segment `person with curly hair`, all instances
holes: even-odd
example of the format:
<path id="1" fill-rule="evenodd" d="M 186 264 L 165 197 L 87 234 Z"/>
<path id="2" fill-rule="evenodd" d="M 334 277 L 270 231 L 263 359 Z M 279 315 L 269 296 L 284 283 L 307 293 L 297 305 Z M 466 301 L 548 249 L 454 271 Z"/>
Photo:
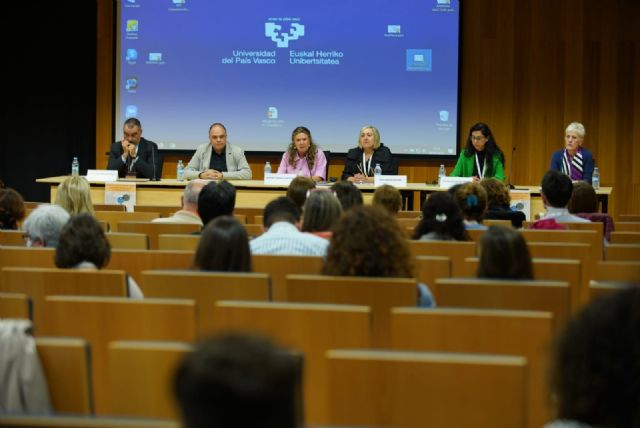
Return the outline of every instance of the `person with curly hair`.
<path id="1" fill-rule="evenodd" d="M 374 193 L 372 201 L 372 205 L 381 207 L 387 210 L 391 215 L 396 216 L 402 207 L 402 196 L 399 190 L 393 186 L 385 184 L 377 188 Z"/>
<path id="2" fill-rule="evenodd" d="M 25 216 L 26 212 L 23 198 L 18 192 L 10 188 L 2 188 L 0 191 L 0 229 L 7 230 L 18 230 L 18 222 L 22 220 Z"/>
<path id="3" fill-rule="evenodd" d="M 482 222 L 485 217 L 487 209 L 487 194 L 483 187 L 477 183 L 470 182 L 463 185 L 456 191 L 455 198 L 462 213 L 466 230 L 467 229 L 486 229 Z"/>
<path id="4" fill-rule="evenodd" d="M 326 169 L 327 161 L 323 151 L 319 149 L 313 140 L 309 129 L 303 126 L 299 126 L 293 130 L 291 140 L 292 140 L 284 154 L 278 169 L 278 173 L 296 174 L 308 177 L 315 181 L 326 181 Z"/>
<path id="5" fill-rule="evenodd" d="M 504 154 L 497 144 L 491 130 L 487 124 L 479 122 L 470 128 L 465 148 L 459 157 L 454 169 L 450 175 L 454 177 L 473 177 L 474 181 L 478 181 L 486 177 L 494 177 L 500 180 L 504 181 L 505 177 L 504 172 L 505 159 Z"/>
<path id="6" fill-rule="evenodd" d="M 346 211 L 335 229 L 329 247 L 322 274 L 328 275 L 400 278 L 410 278 L 414 276 L 413 271 L 412 258 L 406 238 L 397 221 L 382 208 L 370 206 L 359 206 Z M 418 283 L 418 306 L 425 307 L 431 307 L 435 305 L 432 295 L 426 285 Z"/>
<path id="7" fill-rule="evenodd" d="M 463 218 L 458 205 L 452 195 L 447 192 L 437 192 L 430 195 L 423 205 L 422 213 L 422 217 L 414 231 L 413 239 L 420 240 L 445 240 L 468 241 L 469 237 L 464 226 Z"/>
<path id="8" fill-rule="evenodd" d="M 545 428 L 594 427 L 620 428 L 640 427 L 640 286 L 634 284 L 620 291 L 616 291 L 593 301 L 570 320 L 556 342 L 552 360 L 552 389 L 556 397 L 556 419 Z"/>
<path id="9" fill-rule="evenodd" d="M 508 187 L 501 181 L 494 178 L 485 178 L 480 181 L 480 185 L 484 188 L 487 194 L 487 206 L 486 219 L 510 220 L 514 228 L 521 228 L 523 223 L 526 219 L 526 215 L 520 211 L 515 211 L 511 209 L 511 200 Z"/>
<path id="10" fill-rule="evenodd" d="M 63 182 L 59 184 L 56 193 L 55 204 L 60 206 L 66 210 L 71 215 L 82 213 L 88 213 L 94 216 L 94 210 L 91 198 L 89 183 L 86 178 L 79 176 L 68 176 Z"/>

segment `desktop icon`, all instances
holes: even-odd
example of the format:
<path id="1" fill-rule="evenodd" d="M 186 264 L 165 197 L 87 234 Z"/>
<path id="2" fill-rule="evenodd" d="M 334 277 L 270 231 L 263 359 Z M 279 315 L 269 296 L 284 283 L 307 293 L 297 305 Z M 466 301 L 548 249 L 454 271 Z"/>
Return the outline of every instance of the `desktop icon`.
<path id="1" fill-rule="evenodd" d="M 131 62 L 136 61 L 138 58 L 138 53 L 136 49 L 127 49 L 126 52 L 126 58 L 125 56 L 126 61 Z"/>
<path id="2" fill-rule="evenodd" d="M 449 0 L 437 0 L 437 4 L 440 5 L 450 5 L 451 3 L 451 1 Z"/>
<path id="3" fill-rule="evenodd" d="M 151 62 L 161 62 L 162 60 L 162 53 L 158 52 L 152 52 L 148 54 L 148 61 Z"/>
<path id="4" fill-rule="evenodd" d="M 172 3 L 177 7 L 184 7 L 186 3 L 186 0 L 172 0 Z"/>
<path id="5" fill-rule="evenodd" d="M 445 122 L 447 122 L 449 119 L 449 112 L 445 110 L 443 110 L 439 112 L 440 121 Z"/>
<path id="6" fill-rule="evenodd" d="M 135 105 L 127 105 L 125 111 L 125 116 L 126 118 L 137 117 L 138 115 L 138 107 Z"/>
<path id="7" fill-rule="evenodd" d="M 401 25 L 388 25 L 387 28 L 387 32 L 393 34 L 400 34 L 401 32 Z"/>
<path id="8" fill-rule="evenodd" d="M 429 49 L 406 49 L 406 71 L 428 72 L 432 70 L 432 51 Z"/>
<path id="9" fill-rule="evenodd" d="M 278 109 L 275 107 L 269 107 L 267 113 L 267 115 L 268 119 L 278 119 Z"/>
<path id="10" fill-rule="evenodd" d="M 136 0 L 126 0 L 129 2 L 127 3 L 134 4 L 138 1 Z"/>
<path id="11" fill-rule="evenodd" d="M 138 32 L 139 30 L 139 21 L 137 20 L 127 20 L 126 23 L 126 32 L 130 33 L 133 32 Z"/>
<path id="12" fill-rule="evenodd" d="M 130 92 L 133 92 L 137 89 L 138 85 L 138 81 L 137 77 L 131 77 L 126 79 L 125 84 L 125 89 Z"/>

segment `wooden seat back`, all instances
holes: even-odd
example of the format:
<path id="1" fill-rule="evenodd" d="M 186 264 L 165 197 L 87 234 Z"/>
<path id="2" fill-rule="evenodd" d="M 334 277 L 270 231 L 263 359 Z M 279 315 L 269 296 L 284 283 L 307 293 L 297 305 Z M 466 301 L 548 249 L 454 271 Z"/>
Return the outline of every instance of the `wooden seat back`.
<path id="1" fill-rule="evenodd" d="M 110 232 L 109 232 L 106 235 L 112 249 L 124 249 L 145 250 L 149 249 L 149 240 L 147 235 L 139 233 Z"/>
<path id="2" fill-rule="evenodd" d="M 96 219 L 107 223 L 109 227 L 105 231 L 120 232 L 132 232 L 128 230 L 118 230 L 118 223 L 129 221 L 141 221 L 148 222 L 161 216 L 158 212 L 129 212 L 107 211 L 95 211 L 94 215 Z"/>
<path id="3" fill-rule="evenodd" d="M 476 256 L 477 246 L 475 242 L 449 241 L 420 241 L 410 240 L 409 246 L 413 256 L 438 256 L 449 257 L 451 261 L 451 276 L 460 276 L 459 273 L 465 258 Z"/>
<path id="4" fill-rule="evenodd" d="M 429 256 L 418 256 L 414 258 L 414 272 L 418 282 L 427 285 L 434 284 L 436 279 L 441 278 L 447 278 L 451 277 L 451 261 L 449 257 Z M 431 289 L 434 298 L 437 304 L 438 298 L 433 289 Z"/>
<path id="5" fill-rule="evenodd" d="M 146 297 L 170 298 L 185 298 L 192 299 L 196 302 L 198 311 L 197 324 L 198 336 L 205 336 L 215 330 L 215 303 L 220 300 L 270 301 L 270 284 L 269 275 L 262 273 L 238 273 L 216 272 L 151 270 L 142 272 L 141 288 Z"/>
<path id="6" fill-rule="evenodd" d="M 111 396 L 108 363 L 108 345 L 110 341 L 125 340 L 150 340 L 192 342 L 196 336 L 196 308 L 194 300 L 164 299 L 138 299 L 99 297 L 51 296 L 45 298 L 44 311 L 45 323 L 41 325 L 40 330 L 43 335 L 80 337 L 90 343 L 92 355 L 93 394 L 96 414 L 101 415 L 112 414 Z"/>
<path id="7" fill-rule="evenodd" d="M 595 260 L 602 260 L 603 236 L 603 228 L 601 223 L 580 223 L 581 227 L 588 227 L 592 229 L 588 230 L 551 230 L 529 229 L 523 229 L 520 232 L 527 242 L 541 242 L 564 243 L 581 243 L 590 245 L 592 249 L 591 257 Z"/>
<path id="8" fill-rule="evenodd" d="M 271 301 L 287 301 L 286 275 L 297 274 L 320 274 L 323 266 L 323 258 L 318 256 L 300 256 L 278 255 L 252 255 L 252 268 L 254 272 L 258 272 L 267 273 L 271 279 Z"/>
<path id="9" fill-rule="evenodd" d="M 526 359 L 521 357 L 421 352 L 332 350 L 327 353 L 329 372 L 329 401 L 330 423 L 334 425 L 360 426 L 466 428 L 524 427 L 527 423 L 527 368 Z"/>
<path id="10" fill-rule="evenodd" d="M 141 273 L 145 270 L 170 269 L 177 269 L 186 270 L 193 267 L 193 263 L 194 253 L 190 251 L 172 251 L 150 250 L 113 250 L 107 268 L 123 270 L 139 284 L 142 279 Z"/>
<path id="11" fill-rule="evenodd" d="M 147 212 L 158 213 L 160 217 L 164 218 L 173 216 L 177 211 L 181 210 L 181 206 L 175 205 L 153 205 L 145 206 L 135 205 L 135 212 Z"/>
<path id="12" fill-rule="evenodd" d="M 31 319 L 32 319 L 32 304 L 31 299 L 26 293 L 12 293 L 0 292 L 0 318 Z"/>
<path id="13" fill-rule="evenodd" d="M 199 244 L 200 239 L 200 235 L 172 234 L 158 234 L 158 250 L 178 250 L 195 252 Z"/>
<path id="14" fill-rule="evenodd" d="M 140 233 L 145 234 L 149 237 L 149 248 L 156 251 L 158 248 L 158 235 L 163 234 L 185 234 L 189 235 L 200 231 L 202 227 L 198 224 L 184 223 L 155 223 L 147 221 L 122 221 L 118 223 L 118 231 L 121 232 Z"/>
<path id="15" fill-rule="evenodd" d="M 390 308 L 398 306 L 417 306 L 417 282 L 415 278 L 385 278 L 309 275 L 286 275 L 287 297 L 290 302 L 324 303 L 357 305 L 370 306 L 372 315 L 372 343 L 374 347 L 382 348 L 390 346 Z"/>
<path id="16" fill-rule="evenodd" d="M 610 261 L 640 261 L 640 244 L 611 244 L 606 247 L 606 256 L 605 260 Z"/>
<path id="17" fill-rule="evenodd" d="M 264 232 L 262 224 L 244 224 L 245 231 L 246 231 L 248 236 L 251 238 L 255 238 L 259 236 Z"/>
<path id="18" fill-rule="evenodd" d="M 615 227 L 616 231 L 623 232 L 640 232 L 640 221 L 619 221 L 615 223 Z"/>
<path id="19" fill-rule="evenodd" d="M 601 281 L 640 282 L 640 261 L 600 261 L 596 263 L 592 280 Z"/>
<path id="20" fill-rule="evenodd" d="M 590 295 L 591 300 L 597 299 L 602 297 L 622 290 L 628 287 L 629 285 L 628 283 L 618 282 L 592 281 L 591 280 L 589 289 Z"/>
<path id="21" fill-rule="evenodd" d="M 612 232 L 610 235 L 610 244 L 640 244 L 640 232 Z"/>
<path id="22" fill-rule="evenodd" d="M 492 280 L 464 278 L 452 278 L 448 279 L 438 279 L 435 285 L 439 298 L 438 307 L 447 307 L 522 310 L 552 312 L 554 319 L 554 329 L 560 328 L 565 322 L 570 313 L 570 292 L 568 283 L 559 281 Z"/>
<path id="23" fill-rule="evenodd" d="M 370 348 L 370 308 L 359 306 L 289 303 L 271 302 L 273 303 L 221 301 L 217 303 L 216 316 L 216 326 L 221 331 L 230 330 L 256 332 L 267 336 L 281 344 L 299 351 L 304 354 L 304 403 L 306 424 L 327 424 L 327 378 L 325 354 L 329 349 L 344 348 L 349 349 Z"/>
<path id="24" fill-rule="evenodd" d="M 112 204 L 100 204 L 92 203 L 94 211 L 111 211 L 122 212 L 126 212 L 126 206 L 124 205 Z"/>
<path id="25" fill-rule="evenodd" d="M 184 355 L 192 350 L 192 345 L 180 342 L 119 341 L 110 342 L 108 349 L 109 371 L 112 408 L 112 414 L 134 417 L 180 420 L 177 402 L 174 397 L 173 388 L 173 377 L 176 369 Z"/>
<path id="26" fill-rule="evenodd" d="M 0 229 L 0 245 L 11 246 L 25 246 L 26 244 L 25 240 L 23 237 L 24 232 L 21 230 L 4 230 Z"/>
<path id="27" fill-rule="evenodd" d="M 392 348 L 398 350 L 481 353 L 526 356 L 529 368 L 528 399 L 528 427 L 541 427 L 553 417 L 550 406 L 551 396 L 546 380 L 549 366 L 549 351 L 553 335 L 552 314 L 545 312 L 475 309 L 437 308 L 427 311 L 411 308 L 394 308 L 392 312 Z"/>

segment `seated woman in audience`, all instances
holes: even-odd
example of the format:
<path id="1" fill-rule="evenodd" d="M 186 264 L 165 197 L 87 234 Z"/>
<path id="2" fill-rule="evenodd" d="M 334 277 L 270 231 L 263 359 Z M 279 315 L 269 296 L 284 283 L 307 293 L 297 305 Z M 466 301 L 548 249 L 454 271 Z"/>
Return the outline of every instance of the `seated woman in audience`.
<path id="1" fill-rule="evenodd" d="M 487 194 L 487 201 L 488 209 L 486 215 L 486 219 L 506 220 L 510 220 L 514 228 L 521 228 L 523 223 L 526 219 L 525 213 L 512 210 L 510 204 L 511 200 L 508 187 L 502 182 L 494 178 L 486 178 L 480 181 L 480 185 L 484 188 Z"/>
<path id="2" fill-rule="evenodd" d="M 414 231 L 413 239 L 426 240 L 448 240 L 465 241 L 469 240 L 464 224 L 460 209 L 453 196 L 447 192 L 435 192 L 429 196 L 423 206 L 421 219 Z"/>
<path id="3" fill-rule="evenodd" d="M 413 274 L 412 258 L 407 241 L 397 221 L 381 208 L 368 206 L 359 206 L 345 212 L 335 229 L 331 240 L 322 273 L 329 275 L 401 278 L 412 278 Z M 418 284 L 418 306 L 425 307 L 430 307 L 435 305 L 432 295 L 424 284 Z"/>
<path id="4" fill-rule="evenodd" d="M 579 181 L 574 183 L 573 184 L 573 190 L 567 207 L 571 214 L 586 213 L 598 213 L 598 202 L 595 190 L 592 185 L 584 181 Z"/>
<path id="5" fill-rule="evenodd" d="M 101 225 L 94 217 L 87 213 L 83 213 L 71 217 L 67 223 L 62 229 L 54 260 L 55 264 L 58 268 L 89 269 L 101 269 L 108 264 L 111 254 L 111 248 Z M 128 293 L 130 297 L 138 299 L 144 297 L 142 292 L 133 278 L 128 275 Z"/>
<path id="6" fill-rule="evenodd" d="M 290 182 L 286 196 L 294 202 L 301 212 L 303 207 L 309 190 L 317 187 L 315 183 L 310 177 L 297 176 Z"/>
<path id="7" fill-rule="evenodd" d="M 381 207 L 387 210 L 391 215 L 396 216 L 402 207 L 402 196 L 399 190 L 392 186 L 384 184 L 376 189 L 373 196 L 372 205 Z"/>
<path id="8" fill-rule="evenodd" d="M 504 172 L 505 161 L 503 152 L 498 146 L 488 125 L 484 123 L 477 123 L 470 128 L 465 149 L 460 155 L 456 165 L 450 175 L 454 177 L 473 177 L 474 181 L 478 181 L 484 178 L 489 178 L 494 177 L 500 180 L 504 181 L 505 177 Z"/>
<path id="9" fill-rule="evenodd" d="M 326 169 L 327 161 L 323 151 L 318 148 L 313 141 L 310 131 L 305 127 L 301 126 L 294 129 L 292 133 L 292 140 L 283 156 L 278 169 L 278 173 L 296 174 L 308 177 L 315 181 L 326 181 Z"/>
<path id="10" fill-rule="evenodd" d="M 349 181 L 343 181 L 335 183 L 330 187 L 335 193 L 342 207 L 343 211 L 346 211 L 353 207 L 359 206 L 363 205 L 363 199 L 362 194 L 359 188 Z"/>
<path id="11" fill-rule="evenodd" d="M 209 222 L 206 227 L 202 230 L 199 244 L 194 259 L 194 265 L 196 269 L 207 271 L 246 272 L 251 272 L 251 257 L 248 240 L 248 236 L 245 229 L 239 221 L 230 216 L 221 216 Z"/>
<path id="12" fill-rule="evenodd" d="M 482 236 L 480 241 L 479 248 L 480 255 L 477 274 L 478 278 L 513 279 L 533 279 L 533 272 L 530 254 L 525 240 L 519 232 L 509 227 L 497 226 L 491 226 Z"/>
<path id="13" fill-rule="evenodd" d="M 600 427 L 615 428 L 640 427 L 640 331 L 640 287 L 636 284 L 620 291 L 616 291 L 593 301 L 568 322 L 555 346 L 552 364 L 552 389 L 556 398 L 555 403 L 557 419 L 544 428 L 559 428 Z"/>
<path id="14" fill-rule="evenodd" d="M 69 176 L 58 186 L 56 194 L 55 204 L 60 206 L 66 210 L 71 215 L 82 213 L 88 213 L 93 215 L 94 211 L 91 199 L 90 190 L 90 186 L 86 178 L 78 176 Z"/>
<path id="15" fill-rule="evenodd" d="M 398 166 L 389 149 L 380 142 L 380 135 L 378 130 L 374 126 L 367 125 L 361 129 L 357 147 L 349 150 L 346 157 L 346 161 L 342 176 L 342 180 L 363 183 L 374 183 L 374 171 L 376 164 L 379 164 L 383 175 L 397 175 Z"/>
<path id="16" fill-rule="evenodd" d="M 482 223 L 487 210 L 487 194 L 483 187 L 477 183 L 466 183 L 456 191 L 455 197 L 463 216 L 466 229 L 487 229 Z"/>
<path id="17" fill-rule="evenodd" d="M 333 191 L 316 189 L 315 191 L 311 191 L 305 202 L 302 218 L 302 231 L 311 233 L 322 238 L 330 239 L 334 228 L 342 214 L 342 208 L 339 201 Z"/>
<path id="18" fill-rule="evenodd" d="M 26 219 L 23 225 L 23 230 L 27 247 L 57 247 L 62 230 L 69 220 L 70 217 L 68 212 L 58 205 L 43 204 L 34 209 Z"/>
<path id="19" fill-rule="evenodd" d="M 572 181 L 584 181 L 591 184 L 594 167 L 594 161 L 591 152 L 582 146 L 586 132 L 584 125 L 578 122 L 573 122 L 566 127 L 565 134 L 565 148 L 557 151 L 553 153 L 551 161 L 550 169 L 559 171 L 570 177 Z"/>
<path id="20" fill-rule="evenodd" d="M 0 189 L 0 229 L 7 230 L 18 230 L 18 222 L 24 218 L 26 212 L 23 197 L 16 191 L 9 188 Z"/>

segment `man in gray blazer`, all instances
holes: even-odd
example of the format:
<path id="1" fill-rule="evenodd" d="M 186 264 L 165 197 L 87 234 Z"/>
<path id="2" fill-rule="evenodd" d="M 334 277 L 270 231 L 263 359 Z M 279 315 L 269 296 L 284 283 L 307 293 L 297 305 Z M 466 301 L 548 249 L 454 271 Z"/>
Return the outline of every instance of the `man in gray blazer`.
<path id="1" fill-rule="evenodd" d="M 185 169 L 184 174 L 186 179 L 193 179 L 197 178 L 208 179 L 251 179 L 252 173 L 243 151 L 240 147 L 228 143 L 226 129 L 222 123 L 213 123 L 209 129 L 209 142 L 198 147 L 194 155 Z"/>

